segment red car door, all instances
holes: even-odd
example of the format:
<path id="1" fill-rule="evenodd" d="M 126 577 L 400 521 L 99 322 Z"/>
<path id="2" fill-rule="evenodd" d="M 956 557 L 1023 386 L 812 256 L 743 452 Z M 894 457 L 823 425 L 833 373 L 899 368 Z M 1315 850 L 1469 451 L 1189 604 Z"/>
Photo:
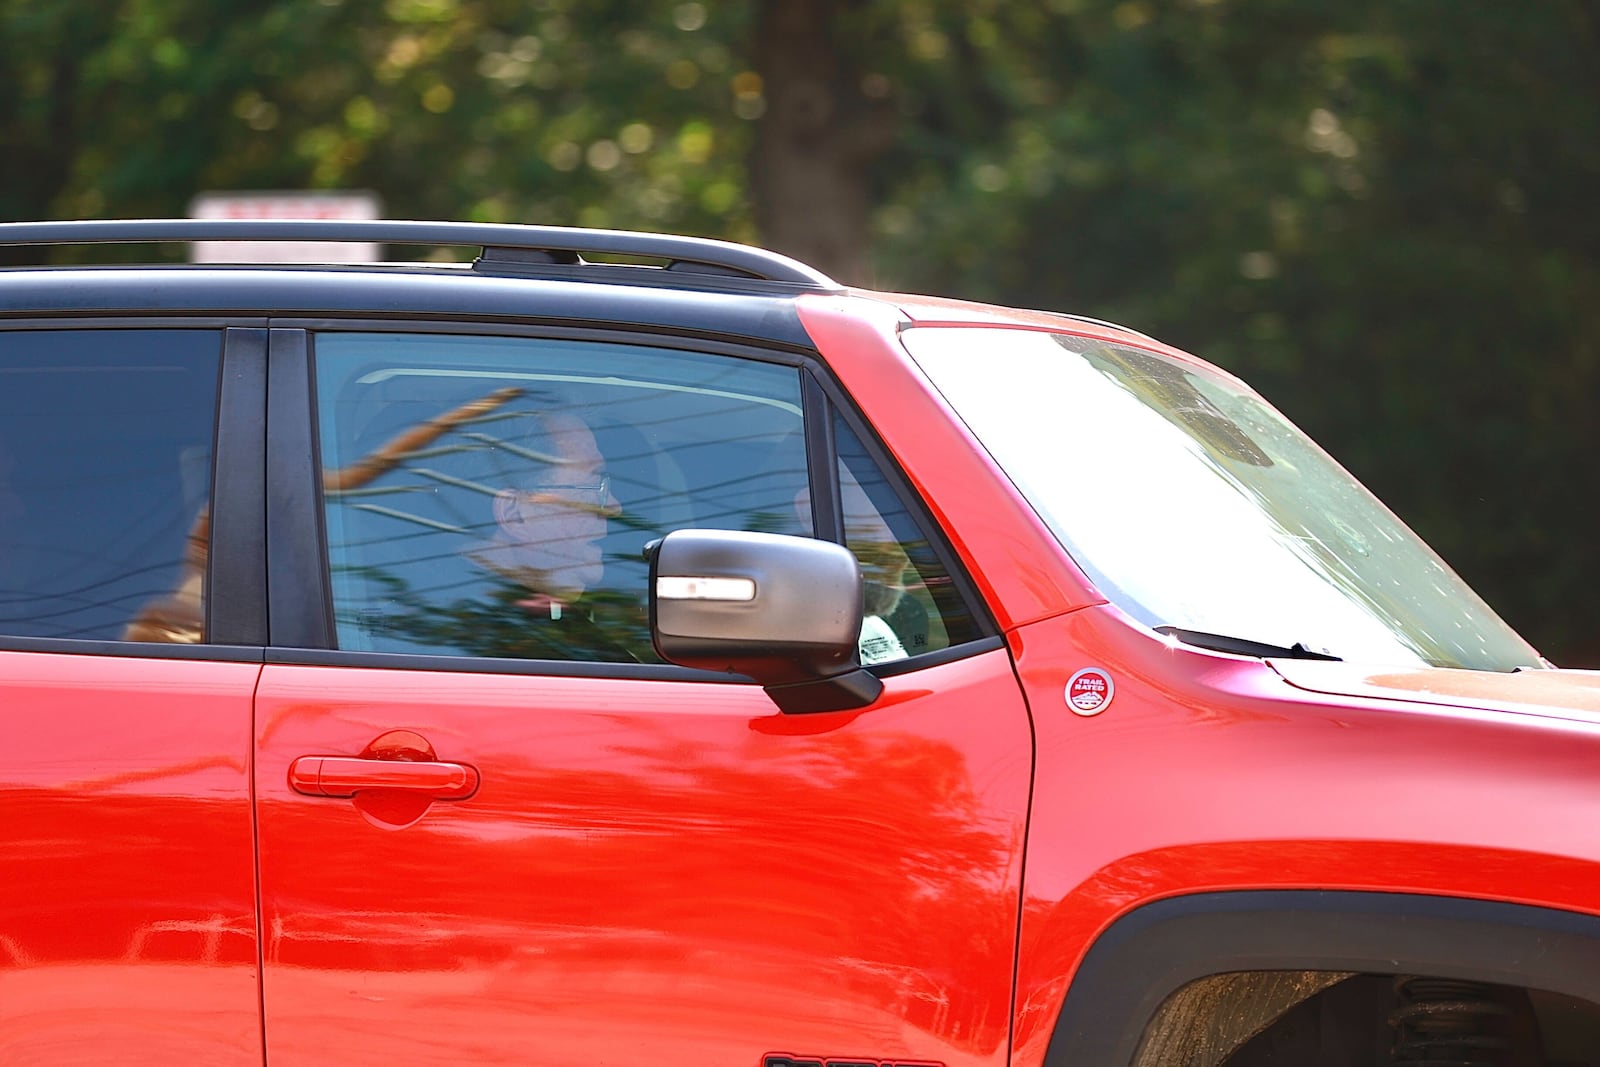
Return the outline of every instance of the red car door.
<path id="1" fill-rule="evenodd" d="M 229 530 L 229 553 L 260 514 L 261 394 L 258 389 L 264 333 L 230 330 L 229 374 L 220 374 L 224 332 L 213 327 L 120 325 L 0 330 L 0 711 L 0 1063 L 260 1064 L 261 1048 L 249 761 L 251 701 L 261 666 L 263 629 L 251 623 L 262 560 L 245 549 L 211 571 L 229 606 L 208 614 L 205 561 L 213 528 Z M 213 457 L 248 460 L 226 489 L 211 493 Z M 231 428 L 214 438 L 223 378 L 220 401 Z"/>
<path id="2" fill-rule="evenodd" d="M 333 603 L 330 647 L 271 651 L 257 697 L 256 759 L 268 1063 L 770 1063 L 819 1058 L 997 1064 L 1005 1061 L 1030 759 L 1029 722 L 1007 654 L 937 547 L 846 420 L 833 418 L 797 358 L 544 336 L 453 337 L 392 332 L 321 332 L 314 366 L 327 558 L 286 585 L 274 569 L 274 630 L 303 597 L 304 644 L 313 645 L 323 590 Z M 886 690 L 869 709 L 783 716 L 760 688 L 656 662 L 643 627 L 643 543 L 669 529 L 692 526 L 833 531 L 856 551 L 870 582 L 862 654 L 880 666 Z M 836 444 L 827 464 L 807 460 L 807 420 Z"/>

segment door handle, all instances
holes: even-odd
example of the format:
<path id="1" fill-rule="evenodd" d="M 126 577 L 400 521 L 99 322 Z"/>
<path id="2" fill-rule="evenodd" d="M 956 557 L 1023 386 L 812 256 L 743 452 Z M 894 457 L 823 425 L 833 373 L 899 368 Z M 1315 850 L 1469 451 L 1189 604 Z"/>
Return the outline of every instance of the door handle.
<path id="1" fill-rule="evenodd" d="M 304 756 L 294 760 L 289 769 L 289 783 L 295 791 L 309 796 L 350 797 L 363 790 L 392 790 L 439 800 L 463 799 L 472 795 L 478 787 L 479 775 L 475 768 L 464 764 L 436 761 L 412 761 L 336 756 Z"/>

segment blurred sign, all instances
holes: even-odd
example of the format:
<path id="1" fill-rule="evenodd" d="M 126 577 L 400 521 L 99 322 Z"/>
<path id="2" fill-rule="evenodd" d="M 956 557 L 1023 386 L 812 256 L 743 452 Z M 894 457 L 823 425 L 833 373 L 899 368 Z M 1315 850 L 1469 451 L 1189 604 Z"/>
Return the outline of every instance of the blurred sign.
<path id="1" fill-rule="evenodd" d="M 308 191 L 304 192 L 210 192 L 198 194 L 189 205 L 189 217 L 198 219 L 305 220 L 369 220 L 381 218 L 381 202 L 375 193 L 361 191 L 343 192 Z M 220 241 L 192 243 L 190 259 L 197 263 L 353 263 L 378 261 L 381 257 L 380 245 L 374 243 Z"/>

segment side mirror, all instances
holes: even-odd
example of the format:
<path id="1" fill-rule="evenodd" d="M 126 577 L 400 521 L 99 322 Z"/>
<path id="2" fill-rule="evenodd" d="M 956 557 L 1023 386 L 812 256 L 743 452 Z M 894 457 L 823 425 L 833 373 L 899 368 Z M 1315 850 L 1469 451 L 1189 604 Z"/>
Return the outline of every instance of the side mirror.
<path id="1" fill-rule="evenodd" d="M 714 530 L 678 530 L 650 545 L 650 626 L 655 649 L 663 659 L 680 665 L 746 675 L 758 681 L 784 713 L 804 713 L 862 708 L 873 702 L 884 688 L 878 678 L 862 668 L 857 657 L 862 617 L 863 581 L 855 556 L 838 544 L 794 536 Z"/>

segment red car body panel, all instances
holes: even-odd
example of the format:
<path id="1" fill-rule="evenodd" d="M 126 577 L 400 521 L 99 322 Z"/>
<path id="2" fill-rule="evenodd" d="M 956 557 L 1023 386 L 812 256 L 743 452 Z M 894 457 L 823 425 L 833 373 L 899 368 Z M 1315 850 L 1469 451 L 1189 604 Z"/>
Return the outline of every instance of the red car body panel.
<path id="1" fill-rule="evenodd" d="M 255 893 L 249 784 L 251 699 L 260 664 L 120 658 L 7 651 L 0 654 L 0 686 L 7 714 L 0 763 L 0 850 L 5 870 L 0 895 L 0 1063 L 261 1064 Z"/>
<path id="2" fill-rule="evenodd" d="M 1006 1060 L 1030 753 L 1029 726 L 1007 655 L 1001 649 L 893 679 L 870 712 L 782 716 L 758 686 L 268 665 L 260 688 L 257 772 L 269 1062 L 278 1065 L 348 1062 L 577 1064 L 646 1058 L 663 1064 L 752 1063 L 777 1048 L 997 1066 Z M 440 759 L 474 767 L 482 784 L 469 799 L 428 803 L 374 789 L 357 800 L 307 796 L 289 788 L 289 766 L 305 755 L 357 756 L 379 735 L 402 728 L 426 738 Z"/>
<path id="3" fill-rule="evenodd" d="M 1293 687 L 1269 664 L 1160 645 L 1108 608 L 1095 608 L 1021 629 L 1010 638 L 1034 718 L 1038 750 L 1019 965 L 1014 1063 L 1040 1064 L 1062 995 L 1089 944 L 1115 919 L 1141 904 L 1185 893 L 1247 889 L 1350 889 L 1497 900 L 1600 913 L 1600 869 L 1594 862 L 1593 826 L 1600 822 L 1600 792 L 1594 788 L 1594 768 L 1600 765 L 1600 724 L 1354 698 L 1333 703 Z M 1113 705 L 1092 719 L 1072 714 L 1063 698 L 1068 677 L 1084 665 L 1104 668 L 1116 681 Z"/>

